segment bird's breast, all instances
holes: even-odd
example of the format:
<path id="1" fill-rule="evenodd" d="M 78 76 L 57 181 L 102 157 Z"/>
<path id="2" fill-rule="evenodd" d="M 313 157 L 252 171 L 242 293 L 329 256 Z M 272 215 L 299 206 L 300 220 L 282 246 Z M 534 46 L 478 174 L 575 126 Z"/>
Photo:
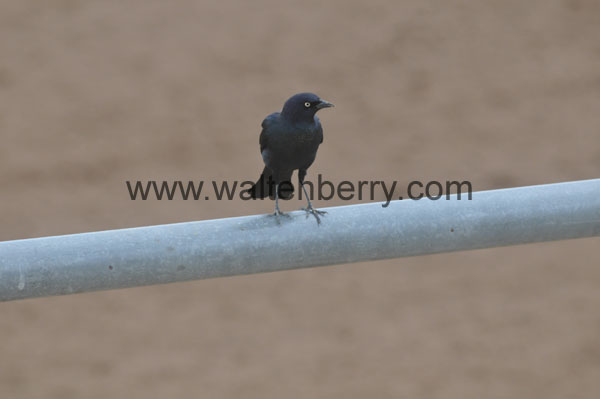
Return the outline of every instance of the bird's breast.
<path id="1" fill-rule="evenodd" d="M 269 139 L 268 152 L 262 156 L 268 166 L 275 170 L 280 170 L 285 169 L 290 170 L 307 167 L 314 161 L 321 139 L 318 131 L 306 129 L 290 129 L 284 133 Z"/>

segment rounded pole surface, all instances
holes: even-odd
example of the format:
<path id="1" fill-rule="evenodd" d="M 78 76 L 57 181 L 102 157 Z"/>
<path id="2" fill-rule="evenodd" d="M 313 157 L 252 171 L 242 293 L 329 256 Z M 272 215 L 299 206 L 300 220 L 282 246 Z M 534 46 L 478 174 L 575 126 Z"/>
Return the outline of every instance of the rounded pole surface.
<path id="1" fill-rule="evenodd" d="M 60 236 L 0 242 L 0 301 L 84 292 L 300 268 L 538 242 L 596 236 L 600 235 L 600 179 L 583 181 L 478 192 L 469 201 L 464 193 L 459 201 L 454 195 L 449 199 L 392 201 L 386 209 L 379 203 L 362 204 L 329 208 L 320 225 L 300 211 L 281 218 L 281 225 L 270 215 L 260 215 Z"/>

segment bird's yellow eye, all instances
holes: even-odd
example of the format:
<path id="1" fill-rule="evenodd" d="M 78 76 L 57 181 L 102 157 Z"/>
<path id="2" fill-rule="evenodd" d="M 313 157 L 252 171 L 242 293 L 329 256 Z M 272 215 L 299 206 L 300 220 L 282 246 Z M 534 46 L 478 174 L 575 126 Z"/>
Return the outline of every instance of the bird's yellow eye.
<path id="1" fill-rule="evenodd" d="M 309 102 L 305 102 L 304 104 L 306 108 L 309 108 L 311 105 L 311 103 Z"/>

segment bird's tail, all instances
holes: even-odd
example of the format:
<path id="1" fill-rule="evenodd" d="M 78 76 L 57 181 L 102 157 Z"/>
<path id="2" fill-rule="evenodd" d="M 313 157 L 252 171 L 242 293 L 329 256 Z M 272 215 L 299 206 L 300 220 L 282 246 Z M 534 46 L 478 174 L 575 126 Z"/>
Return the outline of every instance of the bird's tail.
<path id="1" fill-rule="evenodd" d="M 252 199 L 260 199 L 268 197 L 272 199 L 275 199 L 276 182 L 272 172 L 269 168 L 265 167 L 261 175 L 258 180 L 248 191 Z M 279 183 L 279 198 L 284 199 L 288 199 L 292 197 L 294 189 L 293 184 L 289 181 L 284 181 Z"/>

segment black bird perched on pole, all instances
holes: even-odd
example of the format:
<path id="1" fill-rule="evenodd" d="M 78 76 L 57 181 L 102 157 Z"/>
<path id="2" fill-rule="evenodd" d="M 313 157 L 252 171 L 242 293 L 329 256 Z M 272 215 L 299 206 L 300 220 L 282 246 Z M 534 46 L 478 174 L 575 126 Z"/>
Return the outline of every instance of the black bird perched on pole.
<path id="1" fill-rule="evenodd" d="M 249 191 L 252 198 L 262 198 L 269 197 L 275 200 L 275 214 L 279 223 L 279 216 L 283 214 L 279 208 L 278 202 L 279 198 L 287 199 L 292 196 L 294 189 L 291 180 L 293 170 L 298 170 L 299 183 L 303 190 L 308 202 L 307 208 L 303 208 L 307 213 L 313 214 L 319 224 L 319 215 L 323 215 L 327 212 L 314 209 L 304 186 L 304 179 L 309 168 L 315 159 L 318 147 L 323 142 L 323 130 L 319 119 L 316 115 L 317 111 L 324 108 L 333 107 L 333 104 L 323 100 L 313 93 L 301 93 L 293 96 L 286 101 L 281 112 L 272 113 L 263 120 L 260 138 L 260 149 L 265 167 L 259 179 Z"/>

